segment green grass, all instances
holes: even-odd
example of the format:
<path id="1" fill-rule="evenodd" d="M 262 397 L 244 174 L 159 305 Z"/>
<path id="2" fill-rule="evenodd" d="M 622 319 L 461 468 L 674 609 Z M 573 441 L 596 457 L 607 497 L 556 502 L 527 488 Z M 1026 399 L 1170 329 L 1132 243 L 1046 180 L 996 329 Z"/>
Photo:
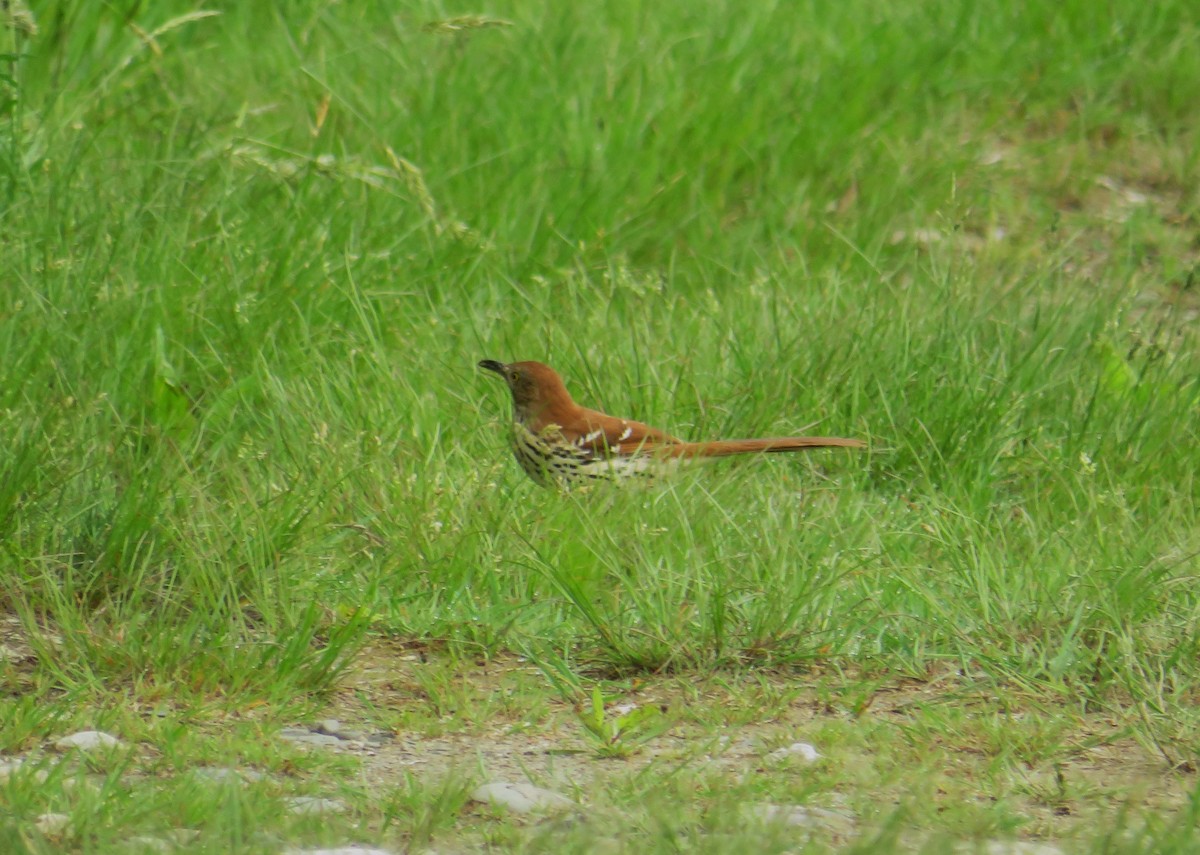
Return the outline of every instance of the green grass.
<path id="1" fill-rule="evenodd" d="M 278 851 L 285 843 L 359 841 L 453 849 L 460 839 L 531 851 L 592 851 L 597 828 L 512 822 L 462 808 L 473 771 L 365 787 L 346 758 L 299 755 L 273 740 L 279 725 L 332 711 L 405 732 L 472 736 L 546 728 L 587 749 L 570 705 L 605 693 L 663 692 L 678 728 L 697 742 L 816 710 L 794 727 L 833 759 L 804 787 L 772 773 L 748 781 L 680 763 L 603 774 L 593 794 L 615 844 L 650 851 L 782 851 L 797 837 L 744 820 L 739 803 L 849 801 L 862 835 L 812 844 L 877 852 L 1019 837 L 1056 840 L 1076 851 L 1192 851 L 1195 836 L 1200 677 L 1198 415 L 1200 18 L 1187 2 L 871 3 L 367 4 L 36 3 L 0 37 L 0 652 L 0 753 L 42 758 L 41 747 L 73 729 L 105 727 L 140 747 L 72 789 L 71 770 L 45 759 L 49 784 L 19 776 L 0 786 L 0 849 L 114 852 L 132 836 L 184 829 L 194 851 Z M 869 439 L 871 451 L 724 462 L 645 489 L 553 493 L 532 486 L 508 454 L 506 394 L 473 366 L 482 357 L 549 361 L 580 400 L 696 439 L 810 431 Z M 220 757 L 280 773 L 268 785 L 198 790 L 186 769 Z M 287 818 L 278 800 L 340 782 L 351 812 L 336 819 Z M 48 809 L 69 813 L 74 829 L 58 841 L 39 838 L 31 823 Z M 485 676 L 478 692 L 461 675 L 520 655 L 533 671 Z M 364 656 L 402 687 L 360 692 Z M 1097 747 L 1118 752 L 1104 776 L 1081 760 Z M 897 692 L 912 702 L 874 711 Z"/>

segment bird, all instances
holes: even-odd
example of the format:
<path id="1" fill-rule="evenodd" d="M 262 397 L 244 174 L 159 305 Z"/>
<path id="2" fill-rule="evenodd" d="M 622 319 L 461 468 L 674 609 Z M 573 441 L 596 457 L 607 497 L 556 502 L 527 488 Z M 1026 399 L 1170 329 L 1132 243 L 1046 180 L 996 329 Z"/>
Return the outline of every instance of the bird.
<path id="1" fill-rule="evenodd" d="M 477 366 L 500 376 L 507 384 L 513 401 L 512 448 L 517 461 L 534 482 L 545 487 L 567 487 L 600 479 L 618 480 L 636 476 L 652 477 L 675 469 L 684 463 L 748 453 L 797 451 L 816 448 L 866 448 L 861 440 L 836 437 L 781 437 L 688 442 L 637 421 L 613 416 L 578 405 L 570 395 L 561 376 L 548 365 L 535 361 L 502 362 L 485 358 Z"/>

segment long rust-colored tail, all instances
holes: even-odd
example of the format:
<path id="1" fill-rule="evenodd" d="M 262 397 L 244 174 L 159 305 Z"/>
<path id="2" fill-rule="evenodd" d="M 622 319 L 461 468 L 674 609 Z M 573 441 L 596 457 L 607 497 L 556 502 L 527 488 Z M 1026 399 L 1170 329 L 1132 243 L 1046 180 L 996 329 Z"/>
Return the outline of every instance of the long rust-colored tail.
<path id="1" fill-rule="evenodd" d="M 688 443 L 682 443 L 662 448 L 667 456 L 688 458 L 699 457 L 720 457 L 741 454 L 764 452 L 770 453 L 799 451 L 808 449 L 834 447 L 849 448 L 865 448 L 867 444 L 859 440 L 835 437 L 780 437 L 776 438 L 743 439 Z"/>

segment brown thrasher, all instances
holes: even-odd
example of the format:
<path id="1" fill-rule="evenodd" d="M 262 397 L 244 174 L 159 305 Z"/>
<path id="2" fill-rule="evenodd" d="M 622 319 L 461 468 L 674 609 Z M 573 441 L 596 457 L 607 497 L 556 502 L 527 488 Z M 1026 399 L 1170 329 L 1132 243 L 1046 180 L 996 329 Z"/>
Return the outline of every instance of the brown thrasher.
<path id="1" fill-rule="evenodd" d="M 681 462 L 758 452 L 786 452 L 825 447 L 863 448 L 866 444 L 858 440 L 833 437 L 786 437 L 694 442 L 686 442 L 647 425 L 579 406 L 573 401 L 560 376 L 547 365 L 531 360 L 506 364 L 493 360 L 482 360 L 478 365 L 501 376 L 507 383 L 513 398 L 513 424 L 512 445 L 516 458 L 528 475 L 541 486 L 565 485 L 590 479 L 619 478 L 636 475 L 653 475 L 678 466 Z"/>

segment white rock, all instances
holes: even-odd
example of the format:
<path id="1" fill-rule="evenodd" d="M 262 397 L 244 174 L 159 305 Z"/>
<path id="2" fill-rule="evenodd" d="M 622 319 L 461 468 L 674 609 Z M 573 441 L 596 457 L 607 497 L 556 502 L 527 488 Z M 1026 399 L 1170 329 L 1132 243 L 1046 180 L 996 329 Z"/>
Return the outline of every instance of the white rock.
<path id="1" fill-rule="evenodd" d="M 228 782 L 241 783 L 259 781 L 265 778 L 264 774 L 252 769 L 239 769 L 227 767 L 211 767 L 203 766 L 192 769 L 192 773 L 198 777 L 213 782 Z"/>
<path id="2" fill-rule="evenodd" d="M 344 741 L 336 736 L 299 728 L 283 728 L 279 734 L 280 738 L 293 743 L 320 746 L 338 746 Z"/>
<path id="3" fill-rule="evenodd" d="M 855 825 L 853 817 L 842 812 L 816 807 L 793 805 L 762 804 L 749 806 L 748 813 L 752 816 L 768 822 L 774 822 L 795 827 L 824 828 L 834 831 L 847 831 Z"/>
<path id="4" fill-rule="evenodd" d="M 983 850 L 988 855 L 1063 855 L 1063 850 L 1054 845 L 1035 842 L 1019 841 L 988 841 Z M 964 846 L 964 851 L 979 851 Z"/>
<path id="5" fill-rule="evenodd" d="M 200 831 L 196 829 L 184 828 L 176 828 L 168 830 L 163 834 L 167 842 L 177 847 L 186 847 L 194 843 L 200 837 Z"/>
<path id="6" fill-rule="evenodd" d="M 98 731 L 82 731 L 59 739 L 54 744 L 55 748 L 61 751 L 76 749 L 87 751 L 116 748 L 123 744 L 120 740 L 106 733 Z"/>
<path id="7" fill-rule="evenodd" d="M 287 799 L 289 811 L 294 814 L 310 815 L 334 813 L 344 813 L 347 806 L 339 800 L 315 797 L 300 796 Z"/>
<path id="8" fill-rule="evenodd" d="M 368 737 L 364 732 L 344 726 L 338 719 L 327 719 L 321 721 L 313 728 L 313 732 L 334 737 L 342 741 L 357 742 L 365 741 Z"/>
<path id="9" fill-rule="evenodd" d="M 579 807 L 575 802 L 557 793 L 526 783 L 493 782 L 476 788 L 471 794 L 471 799 L 478 802 L 502 806 L 516 813 L 527 813 L 539 810 L 558 809 L 569 809 Z"/>
<path id="10" fill-rule="evenodd" d="M 786 747 L 775 750 L 768 755 L 768 759 L 777 761 L 795 757 L 810 763 L 820 759 L 822 755 L 818 753 L 814 746 L 808 743 L 798 742 Z"/>
<path id="11" fill-rule="evenodd" d="M 66 829 L 70 822 L 70 816 L 59 813 L 44 813 L 38 817 L 35 823 L 35 827 L 43 834 L 49 836 L 54 836 Z"/>

